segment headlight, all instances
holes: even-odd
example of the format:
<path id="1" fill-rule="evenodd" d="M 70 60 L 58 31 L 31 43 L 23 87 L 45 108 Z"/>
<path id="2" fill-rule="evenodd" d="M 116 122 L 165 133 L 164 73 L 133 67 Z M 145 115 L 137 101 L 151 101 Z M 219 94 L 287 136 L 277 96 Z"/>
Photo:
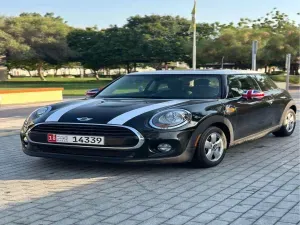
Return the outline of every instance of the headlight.
<path id="1" fill-rule="evenodd" d="M 45 114 L 46 113 L 48 113 L 51 109 L 51 107 L 49 106 L 45 106 L 47 107 L 43 107 L 36 110 L 36 116 L 39 117 Z"/>
<path id="2" fill-rule="evenodd" d="M 45 106 L 47 107 L 42 107 L 38 109 L 31 113 L 29 117 L 27 117 L 33 120 L 38 118 L 42 116 L 50 111 L 51 111 L 52 107 L 50 106 Z"/>
<path id="3" fill-rule="evenodd" d="M 188 111 L 181 109 L 169 109 L 171 110 L 166 110 L 158 113 L 152 117 L 150 121 L 150 125 L 154 128 L 159 129 L 174 129 L 184 125 L 191 121 L 192 117 L 191 113 Z"/>
<path id="4" fill-rule="evenodd" d="M 50 106 L 45 106 L 47 107 L 42 107 L 32 112 L 27 118 L 24 122 L 23 126 L 22 127 L 22 132 L 25 133 L 28 129 L 30 127 L 34 124 L 34 120 L 37 119 L 42 116 L 51 111 L 52 107 Z"/>

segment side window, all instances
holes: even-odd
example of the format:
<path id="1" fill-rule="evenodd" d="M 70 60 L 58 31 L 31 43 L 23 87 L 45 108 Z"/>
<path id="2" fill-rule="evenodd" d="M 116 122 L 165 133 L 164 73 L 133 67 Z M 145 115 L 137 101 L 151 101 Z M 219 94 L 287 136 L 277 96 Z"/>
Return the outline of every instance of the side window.
<path id="1" fill-rule="evenodd" d="M 278 89 L 278 87 L 276 85 L 268 76 L 264 75 L 253 75 L 254 79 L 256 80 L 260 87 L 261 87 L 262 91 L 268 91 L 276 89 Z"/>
<path id="2" fill-rule="evenodd" d="M 256 82 L 250 76 L 246 75 L 229 75 L 228 78 L 228 83 L 229 89 L 228 98 L 238 97 L 241 96 L 244 91 L 247 90 L 253 89 L 254 90 L 260 90 L 260 89 Z"/>

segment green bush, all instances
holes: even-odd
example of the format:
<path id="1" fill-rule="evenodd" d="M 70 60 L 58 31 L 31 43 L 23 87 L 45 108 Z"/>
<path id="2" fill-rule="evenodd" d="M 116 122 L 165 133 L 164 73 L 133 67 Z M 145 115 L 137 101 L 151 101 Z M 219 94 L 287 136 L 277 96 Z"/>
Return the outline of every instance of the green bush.
<path id="1" fill-rule="evenodd" d="M 286 73 L 283 71 L 272 71 L 270 75 L 283 75 Z"/>

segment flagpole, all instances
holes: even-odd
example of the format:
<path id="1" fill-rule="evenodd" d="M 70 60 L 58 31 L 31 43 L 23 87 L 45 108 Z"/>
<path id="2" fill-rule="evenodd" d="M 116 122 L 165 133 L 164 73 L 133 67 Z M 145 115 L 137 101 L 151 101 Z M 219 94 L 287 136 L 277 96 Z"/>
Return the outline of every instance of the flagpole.
<path id="1" fill-rule="evenodd" d="M 195 8 L 194 13 L 194 17 L 193 32 L 193 70 L 196 70 L 196 8 Z M 194 5 L 194 7 L 196 7 L 196 0 L 195 0 Z"/>

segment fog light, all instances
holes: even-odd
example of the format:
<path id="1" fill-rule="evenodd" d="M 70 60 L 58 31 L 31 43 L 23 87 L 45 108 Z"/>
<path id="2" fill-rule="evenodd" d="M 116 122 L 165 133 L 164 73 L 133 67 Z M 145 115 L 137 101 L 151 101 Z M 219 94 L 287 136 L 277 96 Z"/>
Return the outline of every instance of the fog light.
<path id="1" fill-rule="evenodd" d="M 172 146 L 170 144 L 164 143 L 162 143 L 158 145 L 157 148 L 160 152 L 168 152 L 172 150 Z"/>

